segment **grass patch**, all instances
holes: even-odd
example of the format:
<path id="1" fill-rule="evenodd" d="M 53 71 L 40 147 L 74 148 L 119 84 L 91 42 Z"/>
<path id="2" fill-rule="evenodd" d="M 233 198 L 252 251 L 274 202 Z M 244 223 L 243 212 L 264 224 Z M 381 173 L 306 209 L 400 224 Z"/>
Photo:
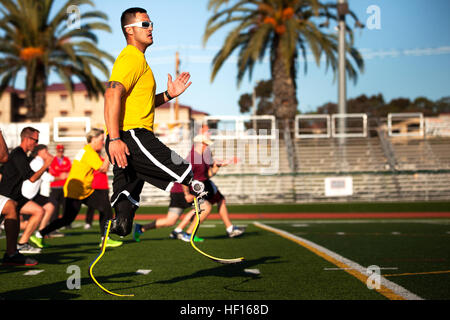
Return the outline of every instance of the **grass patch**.
<path id="1" fill-rule="evenodd" d="M 227 206 L 230 213 L 275 213 L 273 212 L 288 213 L 292 212 L 299 213 L 317 213 L 328 212 L 333 213 L 368 212 L 450 212 L 450 202 L 409 202 L 407 203 L 325 203 L 303 204 L 273 204 L 251 205 L 229 205 Z M 137 209 L 137 214 L 163 214 L 167 213 L 167 206 L 148 206 Z M 212 213 L 217 213 L 217 206 L 214 206 Z M 85 207 L 81 212 L 85 213 Z"/>

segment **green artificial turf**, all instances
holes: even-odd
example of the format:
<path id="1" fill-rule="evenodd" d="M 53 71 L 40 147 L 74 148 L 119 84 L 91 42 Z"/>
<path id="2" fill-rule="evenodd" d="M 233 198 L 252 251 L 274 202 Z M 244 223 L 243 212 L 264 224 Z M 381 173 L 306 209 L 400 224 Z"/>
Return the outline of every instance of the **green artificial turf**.
<path id="1" fill-rule="evenodd" d="M 215 227 L 202 227 L 197 233 L 207 240 L 197 246 L 209 254 L 222 258 L 245 257 L 245 262 L 233 265 L 224 265 L 214 262 L 195 251 L 190 244 L 168 238 L 169 229 L 152 230 L 143 235 L 140 244 L 127 237 L 123 246 L 118 248 L 108 249 L 103 257 L 94 268 L 94 274 L 100 283 L 113 292 L 124 294 L 134 293 L 134 298 L 120 298 L 107 295 L 96 286 L 90 278 L 88 272 L 89 265 L 99 253 L 99 237 L 96 230 L 86 231 L 80 228 L 65 231 L 67 237 L 47 240 L 51 246 L 37 257 L 40 263 L 33 268 L 17 267 L 0 267 L 0 296 L 4 299 L 46 299 L 121 300 L 125 299 L 156 300 L 292 300 L 308 299 L 329 300 L 364 299 L 385 299 L 381 295 L 368 289 L 364 283 L 345 273 L 335 274 L 324 272 L 323 268 L 333 266 L 330 263 L 292 242 L 250 224 L 242 237 L 233 239 L 227 238 L 222 224 L 218 223 Z M 67 273 L 70 266 L 78 266 L 81 271 L 81 289 L 68 290 L 67 282 L 71 274 Z M 31 269 L 44 271 L 36 276 L 24 276 L 25 272 Z M 138 269 L 152 270 L 148 275 L 135 274 Z M 259 269 L 260 274 L 247 273 L 244 269 Z M 4 250 L 6 241 L 0 240 L 0 250 Z"/>
<path id="2" fill-rule="evenodd" d="M 208 220 L 199 228 L 198 235 L 206 239 L 204 243 L 197 243 L 198 248 L 213 256 L 229 259 L 244 256 L 245 260 L 241 264 L 229 265 L 219 264 L 205 257 L 193 249 L 190 243 L 169 239 L 170 228 L 147 231 L 141 237 L 141 242 L 137 243 L 129 236 L 124 238 L 124 246 L 117 248 L 108 248 L 104 256 L 94 268 L 94 274 L 99 282 L 109 290 L 122 294 L 134 293 L 136 297 L 122 298 L 107 295 L 94 284 L 88 273 L 90 264 L 98 256 L 100 237 L 97 222 L 91 230 L 84 230 L 80 221 L 74 223 L 75 228 L 63 231 L 66 237 L 46 240 L 52 246 L 36 257 L 40 263 L 33 267 L 0 267 L 0 299 L 9 300 L 53 299 L 60 300 L 152 300 L 168 301 L 177 300 L 225 300 L 229 301 L 302 300 L 387 300 L 384 296 L 374 290 L 368 289 L 367 285 L 345 271 L 335 270 L 336 266 L 293 241 L 257 227 L 250 221 L 237 221 L 238 225 L 247 224 L 247 229 L 242 237 L 231 239 L 227 237 L 222 221 Z M 382 275 L 391 274 L 430 272 L 450 270 L 449 219 L 415 220 L 305 220 L 265 223 L 316 243 L 363 266 L 376 265 L 382 267 Z M 449 273 L 391 277 L 387 278 L 425 299 L 449 299 Z M 71 289 L 67 286 L 74 282 L 72 268 L 79 268 L 81 289 Z M 45 270 L 33 276 L 24 275 L 28 270 Z M 6 241 L 3 237 L 0 241 L 0 251 L 4 253 Z M 259 269 L 259 274 L 249 273 L 247 269 Z M 138 274 L 137 270 L 152 270 L 147 274 Z"/>
<path id="3" fill-rule="evenodd" d="M 375 220 L 365 222 L 358 221 L 350 223 L 328 222 L 318 223 L 286 224 L 274 225 L 303 238 L 310 240 L 366 267 L 373 265 L 380 266 L 381 275 L 387 275 L 387 279 L 396 283 L 423 298 L 437 300 L 450 299 L 450 220 L 415 220 L 410 222 L 403 220 L 396 220 L 379 222 Z M 396 274 L 404 274 L 401 276 L 391 276 Z"/>
<path id="4" fill-rule="evenodd" d="M 380 203 L 375 202 L 371 203 L 325 203 L 303 204 L 272 204 L 250 205 L 226 205 L 230 213 L 277 213 L 296 212 L 321 213 L 325 212 L 330 213 L 334 212 L 338 213 L 361 212 L 450 212 L 450 202 L 419 202 L 397 203 Z M 167 211 L 167 207 L 157 206 L 153 207 L 142 207 L 138 209 L 137 214 L 165 214 Z M 217 206 L 214 205 L 212 213 L 217 213 Z"/>

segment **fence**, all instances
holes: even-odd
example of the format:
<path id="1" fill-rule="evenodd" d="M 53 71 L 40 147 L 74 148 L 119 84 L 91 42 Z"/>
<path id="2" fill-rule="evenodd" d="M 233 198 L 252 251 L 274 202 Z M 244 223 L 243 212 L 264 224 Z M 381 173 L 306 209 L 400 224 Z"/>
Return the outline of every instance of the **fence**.
<path id="1" fill-rule="evenodd" d="M 450 201 L 450 136 L 445 134 L 450 131 L 450 122 L 426 118 L 419 114 L 391 114 L 385 119 L 373 119 L 363 114 L 352 115 L 298 115 L 293 122 L 291 134 L 286 136 L 283 127 L 277 126 L 274 117 L 206 117 L 204 124 L 208 124 L 211 129 L 211 137 L 215 142 L 212 148 L 216 158 L 238 158 L 237 163 L 221 168 L 213 179 L 229 203 L 288 203 L 371 201 Z M 146 183 L 141 196 L 141 205 L 169 205 L 169 194 Z M 203 124 L 190 124 L 177 141 L 169 145 L 183 157 L 189 152 L 193 135 Z M 81 141 L 64 141 L 67 156 L 71 158 L 85 144 Z M 18 136 L 19 124 L 13 130 L 11 125 L 1 125 L 7 136 L 8 146 L 13 147 L 17 141 L 10 137 Z M 48 132 L 49 148 L 52 152 L 57 142 L 44 124 L 38 124 L 44 133 Z M 345 131 L 338 129 L 343 117 L 347 126 Z M 65 136 L 70 136 L 70 132 L 65 131 Z"/>

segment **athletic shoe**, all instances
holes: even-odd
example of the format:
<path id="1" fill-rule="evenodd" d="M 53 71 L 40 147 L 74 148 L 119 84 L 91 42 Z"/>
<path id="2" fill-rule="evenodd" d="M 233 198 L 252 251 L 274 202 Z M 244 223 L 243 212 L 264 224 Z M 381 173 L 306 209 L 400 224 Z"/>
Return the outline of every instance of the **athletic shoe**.
<path id="1" fill-rule="evenodd" d="M 6 253 L 5 253 L 3 258 L 2 265 L 11 266 L 33 266 L 38 264 L 38 261 L 32 258 L 28 257 L 26 257 L 18 251 L 16 251 L 16 253 L 11 256 L 10 256 Z"/>
<path id="2" fill-rule="evenodd" d="M 190 242 L 191 238 L 191 234 L 190 234 L 183 232 L 183 234 L 181 238 L 181 240 L 185 241 L 186 242 Z M 203 242 L 204 240 L 205 239 L 195 236 L 194 237 L 194 242 Z"/>
<path id="3" fill-rule="evenodd" d="M 48 246 L 44 241 L 44 239 L 43 238 L 39 238 L 34 235 L 31 235 L 29 239 L 29 240 L 39 248 L 47 248 Z"/>
<path id="4" fill-rule="evenodd" d="M 56 230 L 49 233 L 49 234 L 44 237 L 45 238 L 57 238 L 64 237 L 65 235 L 65 234 L 60 232 Z"/>
<path id="5" fill-rule="evenodd" d="M 135 223 L 133 235 L 133 237 L 136 242 L 140 242 L 140 235 L 143 233 L 141 228 L 142 226 L 142 225 Z"/>
<path id="6" fill-rule="evenodd" d="M 25 254 L 23 253 L 32 254 L 37 254 L 41 253 L 41 249 L 39 248 L 32 247 L 30 244 L 26 243 L 24 244 L 17 244 L 17 251 L 18 249 L 20 253 Z"/>
<path id="7" fill-rule="evenodd" d="M 172 239 L 182 239 L 183 235 L 183 231 L 178 232 L 174 230 L 170 233 L 169 237 Z"/>
<path id="8" fill-rule="evenodd" d="M 243 234 L 245 230 L 245 228 L 241 228 L 236 226 L 233 226 L 233 228 L 231 232 L 228 232 L 227 230 L 228 237 L 232 238 L 237 237 Z"/>
<path id="9" fill-rule="evenodd" d="M 84 227 L 85 230 L 91 229 L 92 225 L 91 227 L 91 224 L 85 224 Z"/>
<path id="10" fill-rule="evenodd" d="M 107 247 L 118 247 L 122 245 L 124 243 L 121 241 L 117 241 L 110 238 L 108 238 L 105 245 Z M 101 247 L 103 243 L 103 238 L 101 242 L 99 245 L 99 247 Z"/>

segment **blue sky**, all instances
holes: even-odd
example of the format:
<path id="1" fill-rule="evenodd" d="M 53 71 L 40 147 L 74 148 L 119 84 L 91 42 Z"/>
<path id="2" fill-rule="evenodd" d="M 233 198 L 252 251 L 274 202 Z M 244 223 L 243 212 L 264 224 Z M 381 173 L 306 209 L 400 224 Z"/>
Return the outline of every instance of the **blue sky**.
<path id="1" fill-rule="evenodd" d="M 358 83 L 348 82 L 347 91 L 348 99 L 363 94 L 369 95 L 382 93 L 386 100 L 398 97 L 407 97 L 413 99 L 419 96 L 425 96 L 434 100 L 450 95 L 450 20 L 448 16 L 450 9 L 450 0 L 349 0 L 350 7 L 365 25 L 370 16 L 366 11 L 369 6 L 375 5 L 380 8 L 381 20 L 381 29 L 358 29 L 355 34 L 355 45 L 365 56 L 365 72 L 359 75 Z M 210 82 L 211 64 L 212 59 L 222 44 L 227 29 L 221 30 L 212 36 L 204 48 L 202 40 L 207 20 L 212 15 L 207 9 L 207 0 L 133 1 L 103 0 L 94 0 L 96 7 L 108 15 L 112 33 L 99 33 L 99 47 L 116 57 L 126 44 L 120 28 L 120 14 L 129 7 L 136 6 L 146 8 L 154 25 L 154 43 L 146 52 L 146 58 L 155 75 L 159 92 L 166 90 L 167 74 L 174 74 L 176 50 L 180 52 L 181 70 L 191 72 L 193 85 L 179 98 L 181 103 L 214 115 L 239 115 L 238 101 L 241 94 L 250 92 L 257 81 L 270 78 L 269 64 L 264 62 L 256 66 L 251 80 L 246 76 L 238 89 L 236 79 L 236 65 L 233 60 L 224 65 L 213 83 Z M 304 112 L 312 111 L 325 102 L 337 102 L 337 82 L 333 80 L 332 69 L 326 71 L 323 65 L 318 66 L 312 61 L 308 61 L 308 74 L 303 73 L 302 66 L 297 79 L 298 89 L 299 111 Z M 81 11 L 90 9 L 82 5 Z M 56 82 L 56 78 L 52 77 L 50 82 Z"/>

